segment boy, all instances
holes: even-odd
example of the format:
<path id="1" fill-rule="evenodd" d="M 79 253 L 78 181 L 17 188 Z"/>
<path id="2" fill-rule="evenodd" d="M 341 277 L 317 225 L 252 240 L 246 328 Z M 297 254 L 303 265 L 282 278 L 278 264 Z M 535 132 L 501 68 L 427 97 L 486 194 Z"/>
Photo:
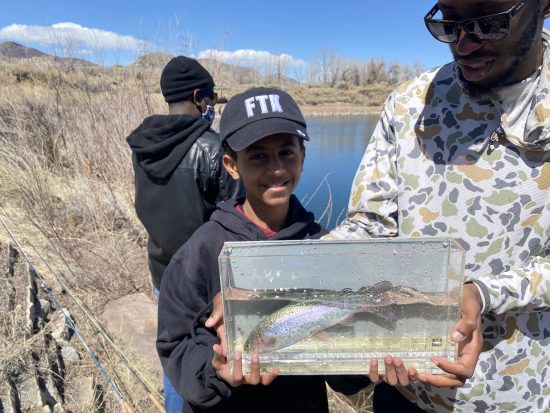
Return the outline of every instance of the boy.
<path id="1" fill-rule="evenodd" d="M 233 97 L 226 106 L 220 124 L 220 133 L 224 149 L 223 164 L 231 176 L 244 184 L 246 196 L 222 202 L 210 218 L 174 256 L 163 277 L 159 306 L 157 349 L 166 373 L 185 401 L 184 412 L 212 411 L 237 412 L 253 411 L 272 412 L 328 412 L 325 378 L 321 376 L 288 376 L 276 378 L 278 371 L 260 375 L 258 355 L 252 355 L 251 375 L 240 375 L 241 361 L 239 353 L 232 362 L 235 367 L 233 375 L 228 374 L 227 362 L 215 331 L 206 327 L 205 323 L 212 310 L 212 302 L 220 290 L 218 262 L 217 258 L 225 241 L 280 240 L 318 238 L 327 232 L 314 221 L 313 214 L 305 210 L 293 193 L 299 181 L 305 156 L 304 139 L 309 140 L 304 119 L 294 100 L 284 91 L 268 88 L 254 88 Z M 353 393 L 368 384 L 368 379 L 333 378 L 335 389 Z"/>

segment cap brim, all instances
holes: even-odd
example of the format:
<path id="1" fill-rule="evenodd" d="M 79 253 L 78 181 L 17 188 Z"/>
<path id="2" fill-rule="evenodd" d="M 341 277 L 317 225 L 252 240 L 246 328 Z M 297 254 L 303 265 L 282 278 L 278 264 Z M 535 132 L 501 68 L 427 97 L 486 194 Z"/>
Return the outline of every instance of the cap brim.
<path id="1" fill-rule="evenodd" d="M 278 118 L 264 118 L 249 124 L 236 131 L 227 138 L 227 141 L 232 150 L 238 152 L 243 150 L 254 143 L 268 136 L 276 134 L 290 134 L 308 140 L 310 140 L 305 127 L 303 124 L 288 119 Z"/>

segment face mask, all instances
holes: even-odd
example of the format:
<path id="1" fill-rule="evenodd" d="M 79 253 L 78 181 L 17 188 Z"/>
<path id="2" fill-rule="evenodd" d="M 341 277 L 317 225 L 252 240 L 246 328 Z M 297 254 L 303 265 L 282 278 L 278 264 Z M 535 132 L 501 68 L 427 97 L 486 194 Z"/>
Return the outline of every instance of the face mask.
<path id="1" fill-rule="evenodd" d="M 202 118 L 208 122 L 211 123 L 214 121 L 216 113 L 214 107 L 210 105 L 207 105 L 207 108 L 205 112 L 203 113 L 202 114 Z"/>

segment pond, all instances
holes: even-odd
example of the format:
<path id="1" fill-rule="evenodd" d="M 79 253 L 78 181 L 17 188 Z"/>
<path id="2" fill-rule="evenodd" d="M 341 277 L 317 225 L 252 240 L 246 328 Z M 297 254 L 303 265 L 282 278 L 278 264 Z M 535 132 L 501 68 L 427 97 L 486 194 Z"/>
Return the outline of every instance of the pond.
<path id="1" fill-rule="evenodd" d="M 316 220 L 328 229 L 332 229 L 345 218 L 352 182 L 359 163 L 378 120 L 379 114 L 370 115 L 306 117 L 308 133 L 311 139 L 306 145 L 306 157 L 302 177 L 295 193 L 309 211 L 315 212 Z"/>

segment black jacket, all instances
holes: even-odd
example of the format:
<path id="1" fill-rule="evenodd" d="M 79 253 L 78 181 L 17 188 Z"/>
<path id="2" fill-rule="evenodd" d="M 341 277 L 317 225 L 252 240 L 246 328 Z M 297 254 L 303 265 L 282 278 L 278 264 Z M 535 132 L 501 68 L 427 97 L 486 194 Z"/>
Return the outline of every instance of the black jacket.
<path id="1" fill-rule="evenodd" d="M 370 382 L 364 377 L 282 376 L 278 377 L 270 386 L 244 386 L 234 389 L 217 377 L 211 363 L 213 356 L 213 345 L 218 343 L 216 333 L 203 325 L 211 312 L 212 299 L 221 290 L 218 266 L 218 256 L 225 241 L 256 241 L 269 239 L 265 233 L 235 209 L 235 205 L 244 201 L 233 199 L 219 204 L 209 221 L 196 231 L 189 241 L 176 253 L 166 270 L 162 284 L 159 302 L 157 348 L 165 373 L 176 390 L 183 396 L 185 403 L 184 412 L 291 412 L 328 412 L 325 378 L 335 390 L 353 394 Z M 318 238 L 327 232 L 315 222 L 313 214 L 305 210 L 296 197 L 292 196 L 286 227 L 270 239 L 279 240 Z"/>
<path id="2" fill-rule="evenodd" d="M 209 128 L 209 123 L 200 118 L 187 115 L 154 115 L 145 119 L 142 124 L 129 135 L 127 140 L 133 152 L 133 164 L 135 175 L 135 206 L 137 214 L 147 231 L 149 237 L 148 244 L 149 265 L 155 287 L 160 289 L 160 282 L 164 271 L 174 253 L 192 234 L 201 225 L 208 220 L 217 202 L 241 194 L 240 185 L 229 176 L 221 164 L 222 151 L 218 134 Z"/>

